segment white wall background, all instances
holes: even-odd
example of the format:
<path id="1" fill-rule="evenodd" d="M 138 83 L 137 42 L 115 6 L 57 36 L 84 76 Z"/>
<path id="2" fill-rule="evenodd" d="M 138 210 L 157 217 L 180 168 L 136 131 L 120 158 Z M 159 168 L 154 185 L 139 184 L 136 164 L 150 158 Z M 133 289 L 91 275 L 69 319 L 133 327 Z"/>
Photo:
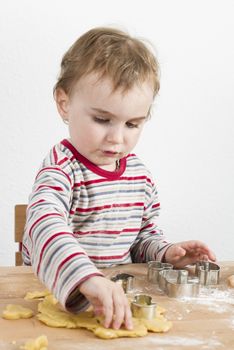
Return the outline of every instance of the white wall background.
<path id="1" fill-rule="evenodd" d="M 234 238 L 234 188 L 233 184 L 234 170 L 234 0 L 148 0 L 142 1 L 120 0 L 116 1 L 104 0 L 95 1 L 61 0 L 51 1 L 9 0 L 1 3 L 0 16 L 0 122 L 1 162 L 0 177 L 1 181 L 0 210 L 1 215 L 0 236 L 0 265 L 13 265 L 16 246 L 14 242 L 14 204 L 19 203 L 26 203 L 38 167 L 52 145 L 68 135 L 66 127 L 58 117 L 52 95 L 52 90 L 57 76 L 62 55 L 75 40 L 79 36 L 92 27 L 103 25 L 115 25 L 128 29 L 131 34 L 147 38 L 156 46 L 161 67 L 161 91 L 156 103 L 153 117 L 146 127 L 141 140 L 136 150 L 151 170 L 158 181 L 162 207 L 160 223 L 170 241 L 193 239 L 205 240 L 216 253 L 219 260 L 233 260 Z"/>

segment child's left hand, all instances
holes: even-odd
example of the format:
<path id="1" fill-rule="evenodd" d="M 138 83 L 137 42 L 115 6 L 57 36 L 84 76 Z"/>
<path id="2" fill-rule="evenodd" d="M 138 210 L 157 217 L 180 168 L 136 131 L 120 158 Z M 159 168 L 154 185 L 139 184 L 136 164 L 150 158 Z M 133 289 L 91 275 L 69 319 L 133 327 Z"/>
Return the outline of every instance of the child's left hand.
<path id="1" fill-rule="evenodd" d="M 170 263 L 174 265 L 174 266 L 178 268 L 182 268 L 187 265 L 193 264 L 201 260 L 207 260 L 216 261 L 216 258 L 214 254 L 203 242 L 195 240 L 192 240 L 188 241 L 181 242 L 174 244 L 168 248 L 165 254 L 164 260 L 168 263 Z"/>

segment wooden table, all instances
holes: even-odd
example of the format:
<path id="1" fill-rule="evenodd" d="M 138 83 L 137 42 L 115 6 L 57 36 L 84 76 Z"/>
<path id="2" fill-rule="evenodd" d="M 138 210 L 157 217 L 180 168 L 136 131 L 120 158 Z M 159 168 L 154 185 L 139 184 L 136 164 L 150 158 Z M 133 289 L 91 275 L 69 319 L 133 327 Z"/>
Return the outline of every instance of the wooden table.
<path id="1" fill-rule="evenodd" d="M 145 264 L 132 264 L 105 270 L 108 276 L 122 272 L 128 272 L 136 276 L 136 291 L 151 294 L 157 302 L 167 310 L 166 317 L 173 322 L 173 327 L 168 333 L 160 334 L 150 333 L 144 338 L 125 338 L 110 340 L 102 340 L 97 338 L 89 331 L 78 329 L 59 329 L 47 327 L 35 318 L 11 321 L 0 318 L 0 349 L 9 350 L 16 350 L 30 338 L 35 338 L 43 334 L 47 335 L 49 342 L 49 350 L 101 350 L 105 349 L 112 350 L 118 349 L 131 350 L 136 349 L 149 350 L 182 350 L 222 349 L 229 350 L 234 349 L 234 289 L 227 289 L 226 282 L 226 277 L 234 273 L 234 262 L 219 263 L 221 267 L 221 274 L 220 285 L 215 288 L 209 288 L 205 289 L 206 298 L 203 293 L 196 299 L 180 300 L 169 298 L 161 293 L 154 287 L 146 282 L 146 275 L 147 269 Z M 31 267 L 0 267 L 0 315 L 6 304 L 12 303 L 30 307 L 36 311 L 38 301 L 25 301 L 23 298 L 28 291 L 42 290 L 44 289 L 32 272 Z"/>

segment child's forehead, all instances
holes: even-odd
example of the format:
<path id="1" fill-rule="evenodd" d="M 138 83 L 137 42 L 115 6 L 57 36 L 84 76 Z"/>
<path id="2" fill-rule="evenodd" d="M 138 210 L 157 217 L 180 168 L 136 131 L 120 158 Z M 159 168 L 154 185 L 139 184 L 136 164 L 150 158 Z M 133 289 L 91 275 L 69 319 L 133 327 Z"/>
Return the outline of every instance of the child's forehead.
<path id="1" fill-rule="evenodd" d="M 153 86 L 147 81 L 141 84 L 134 84 L 129 90 L 125 91 L 121 90 L 122 89 L 113 90 L 113 84 L 110 78 L 104 77 L 100 79 L 96 76 L 86 76 L 81 78 L 76 87 L 76 91 L 74 95 L 73 101 L 78 104 L 82 104 L 85 109 L 96 111 L 98 110 L 107 111 L 116 116 L 120 115 L 127 119 L 129 118 L 147 116 L 150 108 L 153 102 L 154 96 Z"/>
<path id="2" fill-rule="evenodd" d="M 116 94 L 125 96 L 124 95 L 132 91 L 138 91 L 136 90 L 142 91 L 147 89 L 149 91 L 153 93 L 153 84 L 150 80 L 146 80 L 146 81 L 141 83 L 138 81 L 133 82 L 131 86 L 129 87 L 124 84 L 116 89 L 114 83 L 113 79 L 109 76 L 101 76 L 100 74 L 96 73 L 91 73 L 81 77 L 75 85 L 75 87 L 74 87 L 76 91 L 83 90 L 101 91 L 106 93 L 107 94 L 112 95 Z"/>

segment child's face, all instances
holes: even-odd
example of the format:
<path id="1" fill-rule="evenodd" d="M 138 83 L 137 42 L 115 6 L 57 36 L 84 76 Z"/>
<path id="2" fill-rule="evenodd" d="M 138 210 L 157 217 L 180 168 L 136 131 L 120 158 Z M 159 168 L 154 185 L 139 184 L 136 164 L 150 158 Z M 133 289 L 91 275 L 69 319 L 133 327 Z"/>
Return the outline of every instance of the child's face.
<path id="1" fill-rule="evenodd" d="M 112 92 L 112 85 L 110 80 L 106 78 L 98 81 L 96 75 L 92 74 L 84 77 L 79 80 L 71 96 L 66 95 L 62 90 L 57 95 L 57 101 L 58 109 L 62 117 L 69 121 L 69 128 L 71 141 L 74 147 L 84 156 L 92 162 L 103 169 L 113 171 L 116 167 L 116 161 L 122 158 L 132 151 L 137 142 L 149 112 L 153 99 L 153 90 L 150 82 L 145 82 L 140 86 L 136 85 L 130 90 L 123 94 L 120 90 Z"/>

